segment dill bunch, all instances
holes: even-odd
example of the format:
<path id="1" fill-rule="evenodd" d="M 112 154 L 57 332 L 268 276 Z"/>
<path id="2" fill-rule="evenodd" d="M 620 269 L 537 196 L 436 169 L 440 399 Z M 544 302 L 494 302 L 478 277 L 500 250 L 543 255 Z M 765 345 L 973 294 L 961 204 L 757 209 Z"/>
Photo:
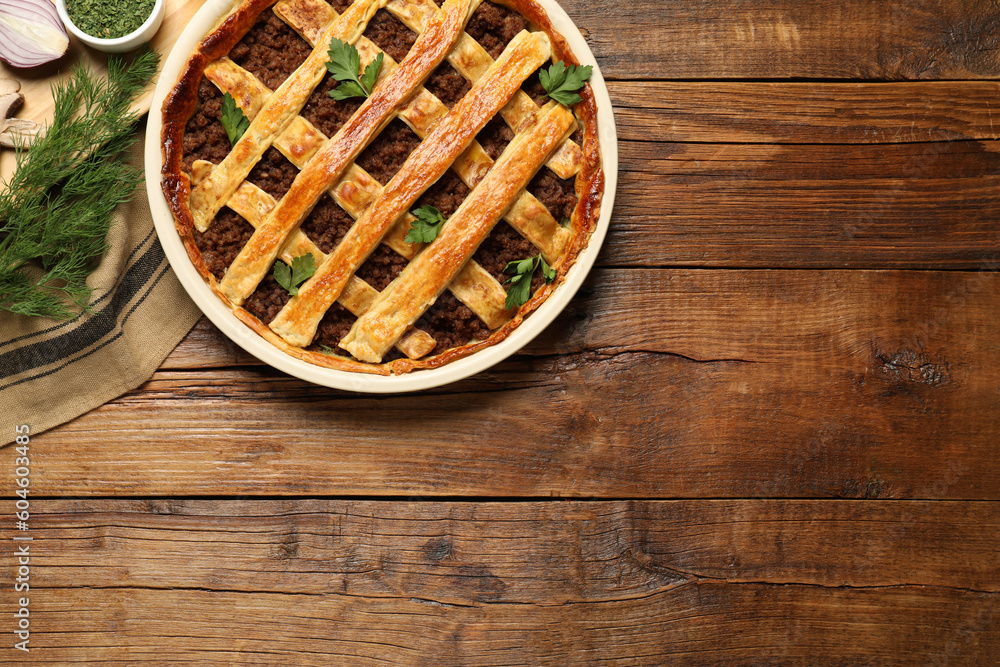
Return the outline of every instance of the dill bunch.
<path id="1" fill-rule="evenodd" d="M 126 164 L 126 152 L 137 138 L 132 129 L 139 116 L 130 110 L 131 103 L 157 72 L 159 58 L 155 51 L 145 50 L 129 63 L 117 56 L 109 57 L 107 78 L 97 77 L 83 65 L 76 65 L 67 80 L 53 87 L 54 117 L 44 133 L 33 142 L 29 151 L 18 147 L 16 171 L 0 192 L 0 309 L 24 315 L 66 319 L 74 314 L 71 304 L 86 309 L 91 294 L 85 280 L 107 248 L 106 240 L 114 209 L 130 199 L 142 179 L 141 170 Z"/>

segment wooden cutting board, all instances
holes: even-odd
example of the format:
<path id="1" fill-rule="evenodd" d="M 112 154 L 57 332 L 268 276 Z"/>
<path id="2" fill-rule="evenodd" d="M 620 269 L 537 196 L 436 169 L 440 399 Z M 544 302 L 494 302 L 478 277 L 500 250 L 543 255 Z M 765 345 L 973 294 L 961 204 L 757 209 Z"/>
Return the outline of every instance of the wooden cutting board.
<path id="1" fill-rule="evenodd" d="M 25 98 L 24 105 L 16 116 L 45 123 L 51 119 L 53 111 L 52 85 L 69 74 L 74 65 L 81 62 L 102 75 L 106 72 L 107 54 L 87 47 L 70 35 L 70 45 L 66 54 L 56 61 L 39 67 L 22 69 L 14 68 L 0 61 L 0 77 L 12 78 L 21 82 L 21 92 Z M 204 0 L 166 0 L 165 16 L 161 26 L 151 43 L 164 59 L 192 16 L 203 4 Z M 0 153 L 0 175 L 5 181 L 13 172 L 15 164 L 14 150 L 5 148 Z M 136 107 L 142 114 L 149 110 L 153 88 L 151 84 L 149 89 L 136 103 Z"/>

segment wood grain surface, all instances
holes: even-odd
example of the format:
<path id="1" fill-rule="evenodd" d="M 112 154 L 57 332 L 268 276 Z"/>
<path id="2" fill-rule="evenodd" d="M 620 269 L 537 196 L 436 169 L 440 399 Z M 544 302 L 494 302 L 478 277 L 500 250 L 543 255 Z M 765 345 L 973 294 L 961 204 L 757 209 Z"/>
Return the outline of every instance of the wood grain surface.
<path id="1" fill-rule="evenodd" d="M 605 76 L 611 79 L 786 79 L 790 78 L 872 80 L 976 80 L 997 78 L 1000 68 L 996 4 L 991 0 L 847 0 L 830 4 L 824 0 L 699 0 L 672 2 L 645 0 L 594 2 L 583 0 L 562 0 L 561 4 L 585 34 Z"/>
<path id="2" fill-rule="evenodd" d="M 992 81 L 954 81 L 854 83 L 789 82 L 715 82 L 613 81 L 608 84 L 614 107 L 619 138 L 628 141 L 658 141 L 676 143 L 757 144 L 885 144 L 969 140 L 991 140 L 1000 138 L 1000 106 L 995 122 L 991 106 L 1000 95 L 1000 83 Z"/>
<path id="3" fill-rule="evenodd" d="M 805 501 L 534 502 L 528 503 L 342 501 L 56 500 L 38 502 L 35 535 L 62 548 L 38 557 L 49 575 L 35 594 L 37 623 L 63 630 L 45 638 L 35 664 L 75 661 L 273 662 L 318 665 L 350 659 L 355 664 L 589 664 L 595 659 L 632 664 L 811 661 L 819 649 L 830 662 L 903 664 L 1000 650 L 1000 629 L 996 623 L 1000 558 L 986 532 L 1000 528 L 996 503 Z M 146 642 L 122 646 L 122 632 Z"/>
<path id="4" fill-rule="evenodd" d="M 526 353 L 473 378 L 428 393 L 372 398 L 310 385 L 265 368 L 246 368 L 217 337 L 189 339 L 145 386 L 35 440 L 60 454 L 36 457 L 34 487 L 40 494 L 137 495 L 151 488 L 168 495 L 283 494 L 666 497 L 860 497 L 998 499 L 1000 462 L 993 454 L 1000 436 L 999 347 L 990 344 L 1000 288 L 996 273 L 936 272 L 637 270 L 598 270 L 569 310 Z M 3 479 L 1 488 L 10 494 L 13 480 Z M 13 463 L 9 449 L 0 464 Z"/>
<path id="5" fill-rule="evenodd" d="M 621 162 L 615 214 L 596 269 L 566 311 L 529 347 L 487 372 L 439 389 L 412 395 L 365 396 L 309 385 L 262 365 L 202 320 L 144 386 L 31 441 L 32 664 L 531 665 L 993 665 L 1000 654 L 1000 165 L 999 6 L 990 0 L 696 0 L 562 0 L 597 56 L 615 104 Z M 0 479 L 12 515 L 16 485 L 10 474 Z M 12 470 L 18 453 L 0 449 L 0 469 Z M 26 662 L 6 645 L 0 662 Z M 5 585 L 2 600 L 12 610 L 15 592 Z"/>

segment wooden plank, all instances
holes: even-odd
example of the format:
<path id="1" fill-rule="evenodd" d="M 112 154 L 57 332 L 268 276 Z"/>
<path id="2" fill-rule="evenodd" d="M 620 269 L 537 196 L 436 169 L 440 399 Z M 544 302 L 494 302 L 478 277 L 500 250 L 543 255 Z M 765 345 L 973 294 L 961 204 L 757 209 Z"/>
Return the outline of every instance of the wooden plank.
<path id="1" fill-rule="evenodd" d="M 867 79 L 991 79 L 1000 76 L 996 25 L 1000 11 L 991 0 L 846 0 L 834 3 L 819 0 L 717 0 L 706 2 L 663 2 L 659 0 L 635 0 L 623 3 L 598 3 L 581 0 L 563 0 L 561 4 L 585 34 L 606 76 L 613 79 L 834 78 Z"/>
<path id="2" fill-rule="evenodd" d="M 1000 255 L 1000 146 L 997 142 L 957 141 L 884 145 L 766 145 L 621 142 L 621 173 L 612 225 L 602 258 L 604 265 L 831 268 L 920 268 L 981 269 Z"/>
<path id="3" fill-rule="evenodd" d="M 936 661 L 981 664 L 1000 650 L 1000 562 L 995 539 L 1000 522 L 996 503 L 963 503 L 747 501 L 468 503 L 391 503 L 375 501 L 35 501 L 31 611 L 33 665 L 71 661 L 244 662 L 455 664 L 741 664 L 757 661 L 799 663 L 821 656 L 830 663 L 923 664 Z"/>
<path id="4" fill-rule="evenodd" d="M 345 590 L 359 596 L 417 597 L 452 604 L 512 603 L 546 605 L 621 600 L 652 594 L 690 581 L 709 580 L 858 588 L 903 585 L 959 588 L 1000 594 L 1000 502 L 755 500 L 461 502 L 349 500 L 209 500 L 164 498 L 160 499 L 33 500 L 30 536 L 46 545 L 37 565 L 39 589 L 88 587 L 199 588 L 230 591 L 316 594 Z M 480 573 L 494 583 L 477 587 L 462 586 L 461 573 Z"/>
<path id="5" fill-rule="evenodd" d="M 207 318 L 202 317 L 187 335 L 161 364 L 160 370 L 237 367 L 259 366 L 264 364 L 245 351 L 220 332 Z"/>
<path id="6" fill-rule="evenodd" d="M 1000 282 L 998 273 L 922 272 L 608 270 L 596 272 L 580 299 L 524 354 L 472 379 L 422 394 L 370 398 L 312 386 L 267 369 L 164 370 L 142 388 L 34 441 L 33 490 L 42 495 L 174 494 L 303 494 L 645 497 L 853 497 L 995 499 L 1000 495 L 1000 462 L 994 455 L 1000 432 L 1000 354 L 995 325 Z M 12 465 L 10 447 L 0 457 L 0 465 Z M 0 489 L 12 493 L 10 477 Z"/>
<path id="7" fill-rule="evenodd" d="M 626 81 L 609 83 L 619 138 L 629 141 L 699 142 L 703 143 L 880 144 L 964 140 L 1000 140 L 1000 105 L 994 122 L 991 105 L 1000 97 L 1000 83 L 989 81 L 910 82 L 901 83 L 745 82 L 646 82 Z"/>
<path id="8" fill-rule="evenodd" d="M 37 634 L 32 634 L 31 664 L 66 664 L 73 662 L 148 664 L 293 664 L 302 666 L 411 664 L 422 665 L 559 665 L 603 662 L 626 665 L 845 664 L 987 664 L 1000 648 L 995 596 L 957 590 L 907 587 L 856 591 L 795 586 L 739 585 L 708 582 L 692 584 L 644 599 L 588 605 L 545 607 L 500 604 L 469 608 L 414 598 L 402 601 L 344 595 L 250 594 L 194 590 L 97 589 L 52 589 L 34 599 L 32 613 Z M 8 661 L 22 658 L 6 646 L 1 652 Z"/>

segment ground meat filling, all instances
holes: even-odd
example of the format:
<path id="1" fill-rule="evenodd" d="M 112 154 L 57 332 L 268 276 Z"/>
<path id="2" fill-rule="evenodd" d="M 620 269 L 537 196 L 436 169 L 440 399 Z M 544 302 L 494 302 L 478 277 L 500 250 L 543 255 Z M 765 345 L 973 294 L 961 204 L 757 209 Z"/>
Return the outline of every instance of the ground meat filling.
<path id="1" fill-rule="evenodd" d="M 414 326 L 429 333 L 438 343 L 429 356 L 436 355 L 451 348 L 467 344 L 475 340 L 482 340 L 489 336 L 489 328 L 470 309 L 460 302 L 449 292 L 445 290 L 417 322 Z"/>
<path id="2" fill-rule="evenodd" d="M 276 317 L 278 313 L 291 298 L 287 291 L 273 278 L 273 271 L 267 274 L 255 290 L 247 299 L 244 305 L 245 310 L 253 315 L 262 322 L 267 324 Z"/>
<path id="3" fill-rule="evenodd" d="M 380 183 L 385 184 L 397 173 L 409 155 L 420 142 L 419 137 L 399 119 L 395 119 L 382 132 L 359 156 L 356 163 Z"/>
<path id="4" fill-rule="evenodd" d="M 547 167 L 543 167 L 529 184 L 526 189 L 538 199 L 549 211 L 556 220 L 563 224 L 570 218 L 578 202 L 578 198 L 575 191 L 575 178 L 561 179 Z"/>
<path id="5" fill-rule="evenodd" d="M 451 108 L 470 90 L 471 86 L 468 81 L 446 62 L 443 62 L 425 82 L 425 88 L 442 102 L 446 107 Z"/>
<path id="6" fill-rule="evenodd" d="M 328 0 L 329 3 L 338 14 L 341 14 L 352 4 L 353 0 Z"/>
<path id="7" fill-rule="evenodd" d="M 261 13 L 256 23 L 250 30 L 230 52 L 229 56 L 236 64 L 250 72 L 271 90 L 276 90 L 305 60 L 312 51 L 312 47 L 291 28 L 270 10 Z"/>
<path id="8" fill-rule="evenodd" d="M 506 123 L 501 116 L 497 115 L 482 129 L 477 137 L 478 141 L 488 155 L 495 161 L 499 158 L 508 145 L 514 138 L 514 133 Z"/>
<path id="9" fill-rule="evenodd" d="M 384 290 L 392 280 L 396 278 L 409 261 L 385 245 L 379 245 L 371 254 L 365 262 L 358 270 L 355 275 L 366 282 L 378 291 Z"/>
<path id="10" fill-rule="evenodd" d="M 453 214 L 465 199 L 471 191 L 460 179 L 454 171 L 449 170 L 419 198 L 412 208 L 416 209 L 425 206 L 433 206 L 439 210 L 447 220 Z"/>
<path id="11" fill-rule="evenodd" d="M 323 196 L 301 225 L 300 229 L 324 254 L 329 254 L 343 238 L 354 222 L 353 218 L 347 213 L 329 196 Z"/>
<path id="12" fill-rule="evenodd" d="M 404 59 L 417 38 L 417 34 L 408 28 L 388 11 L 380 9 L 375 14 L 367 25 L 364 35 L 398 63 Z"/>
<path id="13" fill-rule="evenodd" d="M 483 2 L 471 16 L 466 26 L 466 32 L 478 42 L 489 54 L 493 59 L 497 59 L 511 40 L 522 30 L 527 29 L 527 23 L 524 18 L 512 10 L 487 0 Z"/>
<path id="14" fill-rule="evenodd" d="M 332 137 L 354 114 L 360 107 L 364 100 L 360 98 L 353 98 L 338 101 L 329 96 L 330 91 L 341 84 L 331 74 L 327 72 L 319 85 L 313 92 L 304 106 L 301 115 L 314 126 L 328 137 Z"/>
<path id="15" fill-rule="evenodd" d="M 194 114 L 187 122 L 183 138 L 183 167 L 189 174 L 195 160 L 206 160 L 216 164 L 220 163 L 230 151 L 230 146 L 226 132 L 221 123 L 221 106 L 223 95 L 207 78 L 202 77 L 198 90 L 198 103 Z"/>
<path id="16" fill-rule="evenodd" d="M 351 356 L 346 352 L 338 347 L 339 342 L 350 330 L 357 318 L 338 303 L 334 303 L 321 320 L 317 329 L 317 333 L 309 349 L 323 352 L 336 354 L 340 356 Z"/>
<path id="17" fill-rule="evenodd" d="M 229 208 L 223 207 L 204 233 L 194 230 L 194 240 L 208 269 L 218 280 L 222 279 L 226 271 L 253 233 L 254 229 L 247 221 Z"/>
<path id="18" fill-rule="evenodd" d="M 270 147 L 263 155 L 248 175 L 247 180 L 260 188 L 277 200 L 281 199 L 287 192 L 299 171 L 296 167 L 289 162 L 276 148 Z"/>

